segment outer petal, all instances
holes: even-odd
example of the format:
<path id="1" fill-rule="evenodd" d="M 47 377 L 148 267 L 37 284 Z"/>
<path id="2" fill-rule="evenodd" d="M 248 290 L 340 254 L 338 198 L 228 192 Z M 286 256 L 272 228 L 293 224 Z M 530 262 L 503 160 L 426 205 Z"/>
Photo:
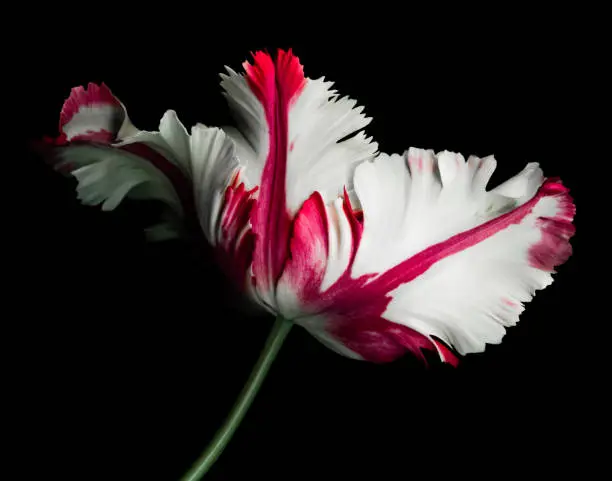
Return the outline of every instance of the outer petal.
<path id="1" fill-rule="evenodd" d="M 86 205 L 101 205 L 103 210 L 113 210 L 128 194 L 135 199 L 150 199 L 159 200 L 169 205 L 178 214 L 183 214 L 180 199 L 168 178 L 150 162 L 141 156 L 119 149 L 93 145 L 72 145 L 58 151 L 58 156 L 62 159 L 58 166 L 60 169 L 68 165 L 72 167 L 71 173 L 78 181 L 77 190 L 79 198 Z"/>
<path id="2" fill-rule="evenodd" d="M 365 164 L 357 168 L 355 184 L 364 211 L 364 229 L 362 241 L 353 266 L 352 277 L 374 272 L 374 277 L 367 287 L 373 292 L 384 287 L 391 299 L 382 317 L 429 336 L 436 336 L 463 354 L 482 351 L 487 343 L 499 343 L 505 332 L 505 327 L 516 323 L 524 303 L 530 300 L 537 289 L 542 289 L 551 283 L 553 268 L 565 261 L 572 251 L 568 241 L 574 232 L 572 222 L 575 210 L 567 189 L 558 181 L 544 179 L 538 166 L 532 163 L 514 179 L 491 192 L 485 192 L 485 186 L 494 168 L 493 158 L 479 159 L 472 157 L 466 162 L 458 155 L 445 152 L 435 157 L 429 152 L 411 149 L 405 158 L 382 156 L 373 163 Z"/>
<path id="3" fill-rule="evenodd" d="M 141 132 L 130 123 L 124 106 L 103 83 L 100 87 L 90 83 L 87 88 L 75 87 L 64 104 L 60 117 L 60 137 L 48 143 L 45 152 L 48 161 L 58 170 L 76 178 L 78 196 L 85 204 L 102 206 L 103 210 L 113 210 L 125 197 L 163 201 L 169 208 L 163 222 L 147 231 L 148 239 L 159 240 L 178 235 L 193 214 L 194 207 L 187 169 L 189 150 L 185 150 L 184 145 L 189 139 L 173 111 L 167 112 L 161 122 L 160 133 Z"/>
<path id="4" fill-rule="evenodd" d="M 253 66 L 245 62 L 246 76 L 241 76 L 228 68 L 229 75 L 222 75 L 222 85 L 237 120 L 239 131 L 229 130 L 240 156 L 248 157 L 249 163 L 245 171 L 245 179 L 252 185 L 260 184 L 259 199 L 251 221 L 256 238 L 253 267 L 257 288 L 265 304 L 272 306 L 276 305 L 275 285 L 281 274 L 287 256 L 291 219 L 314 190 L 318 190 L 325 201 L 335 198 L 350 181 L 355 164 L 372 157 L 378 147 L 360 134 L 338 143 L 343 138 L 349 136 L 370 123 L 350 99 L 340 99 L 329 89 L 331 84 L 323 81 L 306 79 L 298 59 L 290 52 L 279 51 L 275 60 L 263 52 L 255 53 Z"/>
<path id="5" fill-rule="evenodd" d="M 161 120 L 159 126 L 159 131 L 155 132 L 137 130 L 135 128 L 131 130 L 131 135 L 121 137 L 114 145 L 118 147 L 124 147 L 134 144 L 145 144 L 162 156 L 175 166 L 185 177 L 191 177 L 190 164 L 190 137 L 185 128 L 173 110 L 167 110 Z"/>
<path id="6" fill-rule="evenodd" d="M 190 169 L 193 174 L 193 181 L 195 193 L 195 198 L 201 227 L 210 243 L 215 246 L 219 241 L 219 227 L 221 214 L 224 207 L 223 198 L 225 190 L 231 183 L 233 178 L 237 173 L 239 165 L 234 153 L 234 146 L 223 131 L 217 128 L 208 128 L 200 123 L 192 128 L 190 147 L 191 163 Z"/>

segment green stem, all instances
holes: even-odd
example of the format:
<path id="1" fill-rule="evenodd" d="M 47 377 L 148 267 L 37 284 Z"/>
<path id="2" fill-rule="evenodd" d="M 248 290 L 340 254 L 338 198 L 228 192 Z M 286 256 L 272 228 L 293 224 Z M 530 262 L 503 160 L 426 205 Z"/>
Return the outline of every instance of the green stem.
<path id="1" fill-rule="evenodd" d="M 217 432 L 208 446 L 189 471 L 182 477 L 181 481 L 199 481 L 216 461 L 226 446 L 245 415 L 257 393 L 271 365 L 291 328 L 293 323 L 279 316 L 276 320 L 268 337 L 258 360 L 224 424 Z"/>

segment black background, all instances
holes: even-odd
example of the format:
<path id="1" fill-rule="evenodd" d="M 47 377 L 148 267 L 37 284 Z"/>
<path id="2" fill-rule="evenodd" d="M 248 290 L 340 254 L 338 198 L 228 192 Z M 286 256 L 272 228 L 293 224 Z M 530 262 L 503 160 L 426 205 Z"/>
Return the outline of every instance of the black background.
<path id="1" fill-rule="evenodd" d="M 29 27 L 34 46 L 21 45 L 20 101 L 26 103 L 28 137 L 55 135 L 61 106 L 72 86 L 104 81 L 127 106 L 131 119 L 139 128 L 153 130 L 166 109 L 175 109 L 184 124 L 222 125 L 230 121 L 216 76 L 226 64 L 238 69 L 255 49 L 294 48 L 310 78 L 325 75 L 341 93 L 356 98 L 374 120 L 367 130 L 386 152 L 401 152 L 410 146 L 496 156 L 498 164 L 491 186 L 520 171 L 527 162 L 539 161 L 546 175 L 562 177 L 578 204 L 574 256 L 561 268 L 554 284 L 538 294 L 501 345 L 465 358 L 458 369 L 436 365 L 426 370 L 409 357 L 381 366 L 347 360 L 327 350 L 297 327 L 290 334 L 248 415 L 207 479 L 432 479 L 481 475 L 497 480 L 516 470 L 524 476 L 556 477 L 566 474 L 589 480 L 593 440 L 600 421 L 593 411 L 599 381 L 592 366 L 595 349 L 587 328 L 575 327 L 589 316 L 576 310 L 585 286 L 578 267 L 584 244 L 580 234 L 585 218 L 579 204 L 586 189 L 577 166 L 577 132 L 584 118 L 576 112 L 589 94 L 591 40 L 582 34 L 586 20 L 556 11 L 537 19 L 529 11 L 510 16 L 505 10 L 487 20 L 441 22 L 437 16 L 405 16 L 389 11 L 376 21 L 366 12 L 352 22 L 341 13 L 327 12 L 296 35 L 280 35 L 278 23 L 290 27 L 301 15 L 266 27 L 244 14 L 240 25 L 205 8 L 174 13 L 156 10 L 164 19 L 153 22 L 144 11 L 129 18 L 101 7 L 95 12 L 67 8 L 66 17 L 39 17 L 42 28 Z M 130 204 L 109 215 L 77 204 L 73 182 L 49 171 L 35 155 L 23 153 L 28 180 L 19 202 L 23 227 L 15 236 L 20 244 L 18 331 L 9 367 L 17 376 L 24 414 L 22 432 L 29 446 L 24 472 L 40 466 L 48 479 L 177 480 L 196 458 L 228 412 L 262 346 L 273 319 L 251 319 L 236 311 L 218 272 L 201 253 L 181 242 L 144 245 L 139 224 L 150 211 Z"/>

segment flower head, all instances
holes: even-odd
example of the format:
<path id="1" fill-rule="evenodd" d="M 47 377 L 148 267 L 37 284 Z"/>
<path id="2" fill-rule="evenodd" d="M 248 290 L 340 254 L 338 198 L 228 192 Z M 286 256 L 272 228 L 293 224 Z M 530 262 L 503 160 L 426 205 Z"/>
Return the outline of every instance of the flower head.
<path id="1" fill-rule="evenodd" d="M 401 155 L 378 153 L 378 145 L 361 131 L 370 121 L 352 99 L 339 96 L 329 81 L 306 78 L 297 56 L 280 50 L 275 58 L 258 51 L 240 74 L 228 68 L 221 83 L 238 127 L 210 128 L 197 123 L 189 135 L 172 110 L 165 113 L 157 132 L 138 131 L 129 120 L 124 106 L 105 85 L 74 88 L 61 113 L 60 137 L 48 143 L 54 147 L 54 166 L 76 177 L 81 201 L 113 210 L 125 197 L 160 200 L 168 207 L 163 222 L 147 232 L 153 241 L 173 236 L 194 219 L 235 284 L 256 304 L 305 328 L 325 345 L 345 356 L 377 362 L 389 362 L 408 351 L 424 360 L 423 349 L 437 352 L 442 360 L 456 365 L 459 355 L 484 351 L 486 344 L 499 343 L 536 291 L 550 285 L 555 267 L 569 258 L 575 208 L 567 188 L 557 179 L 546 179 L 537 163 L 529 163 L 520 173 L 493 189 L 485 189 L 496 166 L 495 159 L 412 148 Z"/>
<path id="2" fill-rule="evenodd" d="M 192 151 L 191 159 L 199 218 L 210 242 L 216 245 L 234 279 L 254 301 L 271 312 L 293 320 L 335 351 L 352 358 L 388 362 L 409 351 L 422 358 L 423 348 L 438 352 L 442 360 L 455 364 L 459 355 L 484 351 L 486 343 L 500 343 L 507 327 L 513 325 L 536 290 L 550 285 L 554 267 L 564 262 L 572 252 L 568 241 L 575 231 L 572 222 L 575 209 L 567 190 L 558 179 L 546 179 L 536 163 L 528 164 L 522 172 L 492 190 L 485 190 L 497 163 L 493 157 L 466 159 L 460 154 L 411 148 L 402 155 L 377 153 L 377 145 L 360 130 L 370 122 L 351 99 L 339 96 L 324 79 L 306 79 L 298 59 L 290 52 L 279 51 L 276 59 L 257 51 L 252 64 L 245 62 L 243 75 L 229 69 L 221 83 L 239 128 L 227 128 L 216 140 L 224 145 Z"/>

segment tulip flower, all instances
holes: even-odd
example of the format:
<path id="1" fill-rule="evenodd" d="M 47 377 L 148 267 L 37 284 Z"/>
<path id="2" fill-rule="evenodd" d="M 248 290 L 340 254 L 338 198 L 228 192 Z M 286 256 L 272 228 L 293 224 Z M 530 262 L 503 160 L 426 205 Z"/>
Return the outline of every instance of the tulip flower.
<path id="1" fill-rule="evenodd" d="M 258 363 L 223 428 L 183 480 L 196 481 L 208 470 L 236 429 L 292 324 L 299 325 L 332 350 L 349 358 L 380 363 L 390 362 L 408 352 L 426 361 L 422 351 L 436 352 L 441 361 L 456 365 L 462 355 L 484 351 L 487 344 L 500 343 L 508 327 L 513 326 L 536 291 L 551 284 L 555 267 L 568 260 L 575 208 L 567 189 L 558 178 L 546 178 L 537 163 L 530 163 L 514 177 L 487 191 L 487 184 L 497 165 L 494 157 L 465 157 L 458 153 L 410 148 L 403 154 L 378 153 L 378 145 L 361 130 L 370 122 L 353 100 L 338 95 L 329 81 L 306 78 L 297 56 L 280 50 L 275 58 L 258 51 L 240 74 L 228 68 L 221 83 L 238 128 L 210 128 L 197 124 L 189 136 L 172 113 L 163 117 L 159 133 L 139 133 L 130 125 L 122 105 L 105 89 L 104 115 L 95 113 L 95 106 L 78 110 L 75 104 L 90 105 L 77 95 L 72 110 L 84 119 L 77 133 L 70 122 L 62 124 L 66 141 L 74 142 L 86 127 L 103 118 L 122 127 L 116 130 L 107 125 L 102 136 L 98 125 L 86 141 L 101 142 L 112 159 L 119 158 L 135 172 L 111 178 L 116 170 L 91 163 L 89 156 L 78 152 L 68 158 L 82 170 L 74 170 L 84 200 L 113 206 L 125 195 L 156 195 L 170 205 L 175 219 L 195 211 L 202 231 L 230 278 L 254 304 L 278 317 Z M 136 139 L 165 156 L 165 164 L 182 171 L 183 182 L 171 181 L 161 196 L 161 177 L 146 170 L 126 148 Z M 136 171 L 151 188 L 138 189 Z M 184 191 L 184 178 L 194 189 L 188 195 Z"/>
<path id="2" fill-rule="evenodd" d="M 360 130 L 370 123 L 354 100 L 339 96 L 324 79 L 306 79 L 298 59 L 290 52 L 279 51 L 275 60 L 264 52 L 255 53 L 253 63 L 244 63 L 244 75 L 228 69 L 221 83 L 239 128 L 226 128 L 215 147 L 192 150 L 192 172 L 200 222 L 210 242 L 220 251 L 233 278 L 253 301 L 279 318 L 262 363 L 286 333 L 282 323 L 286 320 L 301 326 L 334 351 L 351 358 L 386 363 L 408 352 L 423 358 L 422 349 L 437 352 L 442 360 L 457 365 L 458 355 L 484 351 L 486 344 L 500 343 L 507 327 L 514 325 L 535 291 L 551 284 L 554 268 L 569 257 L 575 207 L 560 179 L 546 179 L 537 163 L 528 164 L 519 174 L 491 190 L 485 190 L 497 163 L 493 157 L 465 159 L 461 154 L 410 148 L 404 155 L 377 153 L 378 146 Z M 230 435 L 245 406 L 239 401 L 225 427 L 184 480 L 195 480 L 206 471 Z M 242 397 L 248 397 L 262 367 L 258 366 Z"/>

